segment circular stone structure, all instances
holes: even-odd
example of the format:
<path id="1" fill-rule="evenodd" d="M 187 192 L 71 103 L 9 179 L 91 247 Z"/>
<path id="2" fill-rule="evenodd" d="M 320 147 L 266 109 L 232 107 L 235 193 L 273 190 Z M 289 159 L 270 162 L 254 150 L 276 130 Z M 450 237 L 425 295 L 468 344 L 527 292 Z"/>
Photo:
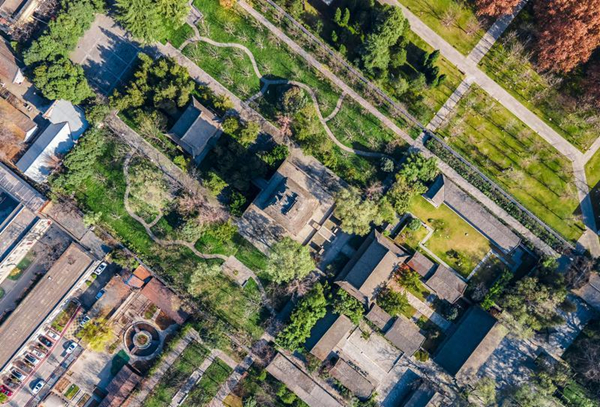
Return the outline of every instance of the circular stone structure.
<path id="1" fill-rule="evenodd" d="M 159 349 L 161 341 L 158 330 L 152 325 L 146 322 L 135 322 L 125 330 L 124 341 L 125 348 L 130 355 L 136 357 L 148 357 L 153 355 Z"/>

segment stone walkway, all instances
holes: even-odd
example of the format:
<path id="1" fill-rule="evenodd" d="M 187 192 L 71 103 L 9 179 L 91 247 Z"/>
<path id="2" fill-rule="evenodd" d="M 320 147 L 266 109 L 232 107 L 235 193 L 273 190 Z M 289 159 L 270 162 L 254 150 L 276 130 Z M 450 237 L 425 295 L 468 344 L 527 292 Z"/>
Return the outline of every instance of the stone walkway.
<path id="1" fill-rule="evenodd" d="M 211 407 L 220 407 L 225 405 L 223 403 L 226 398 L 237 385 L 243 376 L 253 363 L 254 362 L 253 355 L 249 353 L 244 359 L 241 363 L 236 366 L 229 366 L 234 368 L 233 372 L 226 381 L 219 389 L 215 397 L 211 401 L 208 406 Z"/>
<path id="2" fill-rule="evenodd" d="M 416 309 L 417 312 L 433 322 L 444 331 L 447 331 L 452 325 L 452 324 L 436 312 L 428 305 L 422 301 L 409 291 L 399 284 L 394 280 L 391 280 L 389 283 L 394 289 L 402 292 L 405 294 L 408 301 L 411 306 Z"/>

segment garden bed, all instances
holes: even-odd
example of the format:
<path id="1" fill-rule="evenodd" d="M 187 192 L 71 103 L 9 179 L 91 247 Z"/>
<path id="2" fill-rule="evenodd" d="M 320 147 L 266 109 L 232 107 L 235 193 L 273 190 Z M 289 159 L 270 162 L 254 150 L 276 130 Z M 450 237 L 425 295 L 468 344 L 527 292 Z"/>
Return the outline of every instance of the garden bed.
<path id="1" fill-rule="evenodd" d="M 51 323 L 51 327 L 57 332 L 61 333 L 67 324 L 75 314 L 78 308 L 78 305 L 71 301 L 69 301 L 64 309 L 60 311 L 60 312 Z"/>
<path id="2" fill-rule="evenodd" d="M 233 371 L 234 370 L 224 362 L 218 358 L 215 358 L 211 365 L 207 368 L 199 382 L 193 387 L 185 401 L 182 405 L 184 407 L 200 407 L 207 406 L 217 393 L 221 385 L 226 381 Z"/>

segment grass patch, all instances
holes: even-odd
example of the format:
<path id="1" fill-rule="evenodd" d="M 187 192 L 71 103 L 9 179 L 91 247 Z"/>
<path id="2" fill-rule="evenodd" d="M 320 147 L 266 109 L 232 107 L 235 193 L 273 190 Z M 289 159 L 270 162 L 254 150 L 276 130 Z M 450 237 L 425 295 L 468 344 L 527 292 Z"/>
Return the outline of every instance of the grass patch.
<path id="1" fill-rule="evenodd" d="M 51 325 L 52 329 L 53 329 L 59 333 L 63 331 L 66 325 L 75 313 L 78 307 L 75 303 L 70 301 L 64 309 L 60 311 L 60 312 L 52 322 Z"/>
<path id="2" fill-rule="evenodd" d="M 598 136 L 597 124 L 599 119 L 599 114 L 591 105 L 580 100 L 581 88 L 580 80 L 581 70 L 563 77 L 559 78 L 539 73 L 535 68 L 529 57 L 534 54 L 531 48 L 533 31 L 532 24 L 533 15 L 530 4 L 523 9 L 517 18 L 503 35 L 495 44 L 480 63 L 481 68 L 493 79 L 502 86 L 525 106 L 544 121 L 564 138 L 582 151 L 586 150 Z"/>
<path id="3" fill-rule="evenodd" d="M 436 255 L 466 278 L 490 249 L 490 242 L 444 204 L 436 208 L 419 195 L 412 198 L 409 211 L 435 230 L 434 232 L 424 245 Z"/>
<path id="4" fill-rule="evenodd" d="M 592 157 L 587 163 L 585 168 L 588 185 L 591 189 L 595 188 L 600 182 L 600 150 L 595 153 Z"/>
<path id="5" fill-rule="evenodd" d="M 237 232 L 231 241 L 224 242 L 220 239 L 214 236 L 213 232 L 210 229 L 203 233 L 202 237 L 197 241 L 195 245 L 198 250 L 202 252 L 214 254 L 222 254 L 228 256 L 233 255 L 245 265 L 255 271 L 262 271 L 266 268 L 267 262 L 267 257 Z"/>
<path id="6" fill-rule="evenodd" d="M 406 227 L 396 236 L 394 240 L 397 244 L 406 246 L 416 251 L 418 250 L 420 241 L 423 241 L 429 232 L 427 228 L 422 225 L 419 229 L 415 230 Z"/>
<path id="7" fill-rule="evenodd" d="M 478 20 L 473 9 L 470 7 L 468 2 L 462 2 L 455 0 L 399 0 L 399 2 L 408 8 L 408 9 L 459 51 L 465 55 L 469 54 L 474 47 L 484 35 L 487 28 L 477 24 Z"/>
<path id="8" fill-rule="evenodd" d="M 149 397 L 145 400 L 144 407 L 162 407 L 170 405 L 174 396 L 180 388 L 194 371 L 201 365 L 204 360 L 210 353 L 208 349 L 193 340 L 186 348 L 164 375 Z"/>
<path id="9" fill-rule="evenodd" d="M 71 384 L 64 394 L 65 398 L 72 400 L 78 393 L 80 389 L 76 384 Z"/>
<path id="10" fill-rule="evenodd" d="M 165 43 L 168 42 L 174 47 L 178 49 L 186 40 L 191 38 L 194 34 L 192 27 L 186 23 L 180 26 L 174 26 L 171 22 L 165 21 L 165 36 L 159 41 L 163 44 L 167 44 Z"/>
<path id="11" fill-rule="evenodd" d="M 440 131 L 446 141 L 501 186 L 524 206 L 570 241 L 575 241 L 582 235 L 583 225 L 576 214 L 579 205 L 572 174 L 572 168 L 569 161 L 480 88 L 473 85 L 468 94 L 463 97 L 457 107 L 454 115 Z"/>
<path id="12" fill-rule="evenodd" d="M 190 392 L 188 397 L 182 406 L 189 407 L 197 407 L 206 406 L 213 398 L 217 393 L 220 387 L 227 379 L 233 371 L 226 363 L 216 357 L 211 365 L 207 368 L 199 382 L 194 387 Z"/>

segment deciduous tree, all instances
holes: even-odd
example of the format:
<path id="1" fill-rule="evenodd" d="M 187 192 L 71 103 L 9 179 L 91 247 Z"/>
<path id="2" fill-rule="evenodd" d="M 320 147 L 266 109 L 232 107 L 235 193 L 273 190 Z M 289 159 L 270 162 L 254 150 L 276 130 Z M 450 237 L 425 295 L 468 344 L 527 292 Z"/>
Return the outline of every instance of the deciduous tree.
<path id="1" fill-rule="evenodd" d="M 541 69 L 556 72 L 569 72 L 582 63 L 587 61 L 593 52 L 600 44 L 600 0 L 553 0 L 551 1 L 536 1 L 534 10 L 539 23 L 537 48 L 538 54 L 538 64 Z"/>
<path id="2" fill-rule="evenodd" d="M 316 267 L 310 253 L 308 247 L 304 246 L 288 237 L 284 238 L 272 246 L 267 266 L 265 271 L 275 283 L 281 283 L 288 282 L 292 280 L 302 278 L 309 274 Z"/>
<path id="3" fill-rule="evenodd" d="M 504 15 L 511 14 L 517 5 L 519 4 L 521 0 L 476 0 L 477 14 L 480 15 L 492 17 L 498 17 Z"/>

